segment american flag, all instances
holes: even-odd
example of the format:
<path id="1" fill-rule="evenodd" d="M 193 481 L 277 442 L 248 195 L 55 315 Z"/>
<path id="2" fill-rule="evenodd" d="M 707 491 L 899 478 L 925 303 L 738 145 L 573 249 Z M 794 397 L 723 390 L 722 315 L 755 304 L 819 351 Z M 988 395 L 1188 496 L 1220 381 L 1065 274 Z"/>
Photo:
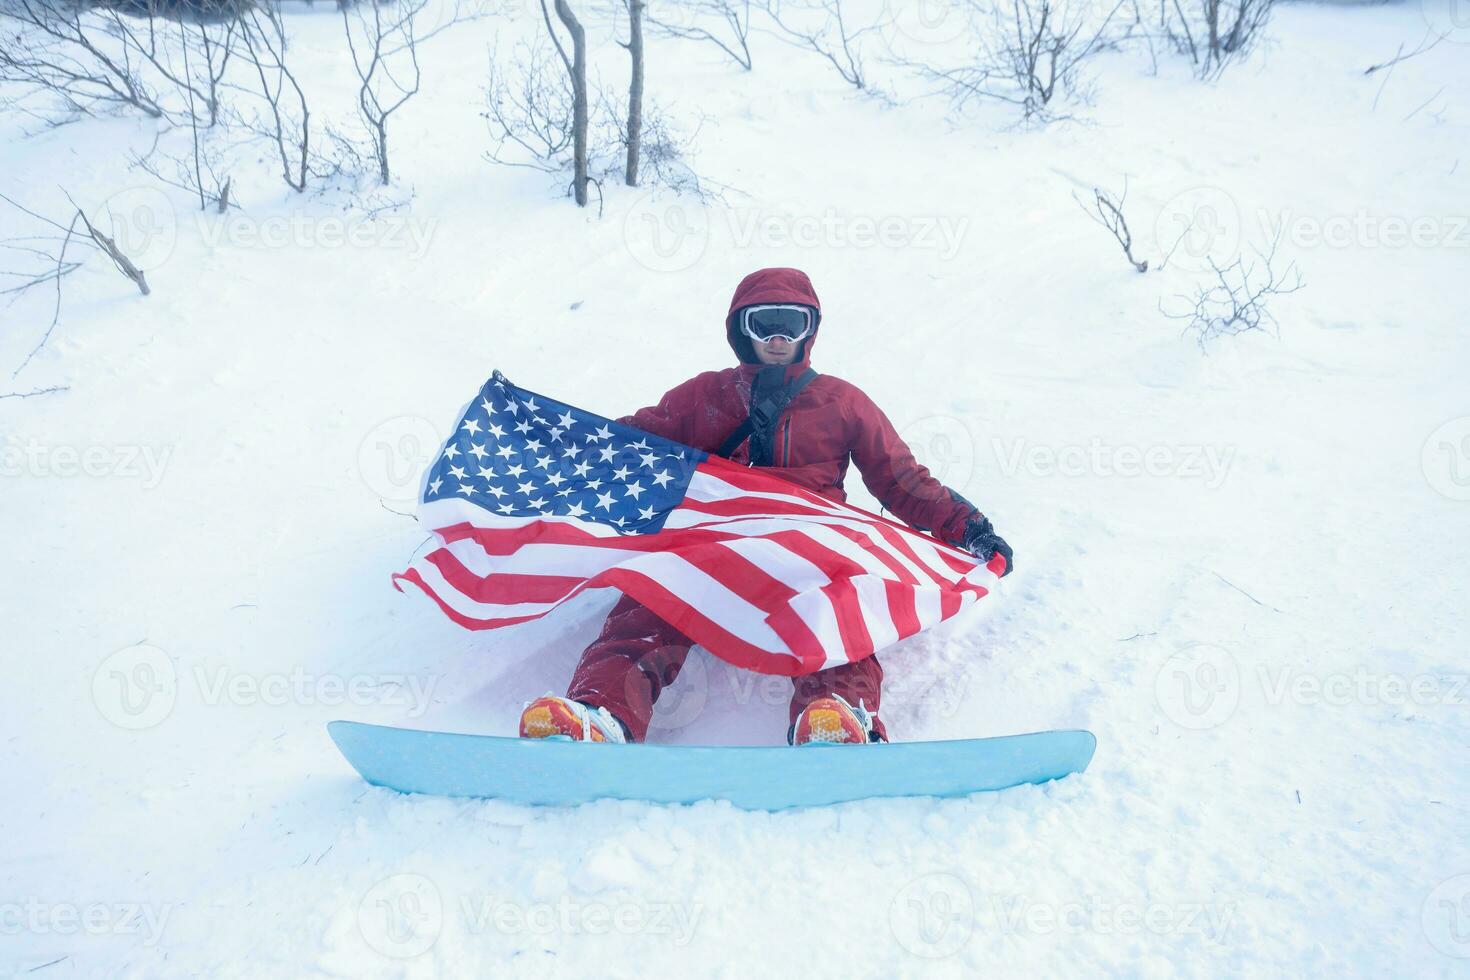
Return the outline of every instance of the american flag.
<path id="1" fill-rule="evenodd" d="M 642 603 L 712 653 L 737 666 L 764 673 L 798 676 L 857 660 L 949 618 L 986 592 L 1004 566 L 999 557 L 987 567 L 966 553 L 893 521 L 796 486 L 762 469 L 743 466 L 516 387 L 497 371 L 463 412 L 456 429 L 425 474 L 418 518 L 435 532 L 442 545 L 393 578 L 421 587 L 451 619 L 470 629 L 491 629 L 540 618 L 588 588 L 613 587 Z"/>

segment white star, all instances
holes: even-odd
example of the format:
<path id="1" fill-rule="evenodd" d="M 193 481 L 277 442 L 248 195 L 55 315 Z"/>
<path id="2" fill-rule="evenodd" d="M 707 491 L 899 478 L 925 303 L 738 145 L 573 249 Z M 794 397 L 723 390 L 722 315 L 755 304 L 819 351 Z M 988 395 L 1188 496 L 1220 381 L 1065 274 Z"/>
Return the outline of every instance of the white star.
<path id="1" fill-rule="evenodd" d="M 616 451 L 609 445 L 599 450 L 602 461 L 612 461 L 616 455 Z"/>
<path id="2" fill-rule="evenodd" d="M 601 507 L 606 510 L 610 509 L 613 506 L 614 500 L 612 493 L 607 493 L 599 494 L 597 506 Z"/>
<path id="3" fill-rule="evenodd" d="M 482 465 L 479 469 L 479 476 L 484 479 L 488 480 L 496 476 L 495 472 L 490 468 Z"/>
<path id="4" fill-rule="evenodd" d="M 587 513 L 579 502 L 574 502 L 568 510 L 566 516 L 576 518 L 582 517 Z"/>
<path id="5" fill-rule="evenodd" d="M 515 454 L 515 450 L 508 445 L 501 445 L 495 453 L 503 458 L 509 458 Z"/>
<path id="6" fill-rule="evenodd" d="M 614 478 L 618 480 L 626 480 L 631 471 L 626 466 L 622 466 L 613 472 Z"/>
<path id="7" fill-rule="evenodd" d="M 574 488 L 570 487 L 566 487 L 556 491 L 556 496 L 567 496 L 574 492 Z"/>
<path id="8" fill-rule="evenodd" d="M 466 477 L 466 471 L 462 468 L 456 465 L 449 468 L 449 473 L 457 479 L 463 481 Z"/>
<path id="9" fill-rule="evenodd" d="M 638 442 L 632 444 L 630 448 L 641 450 L 648 450 L 650 447 L 644 439 L 640 438 Z"/>
<path id="10" fill-rule="evenodd" d="M 436 478 L 429 483 L 429 489 L 431 493 L 438 493 L 443 481 L 439 478 Z"/>
<path id="11" fill-rule="evenodd" d="M 585 477 L 592 467 L 584 461 L 579 463 L 574 467 L 573 472 L 576 477 Z"/>
<path id="12" fill-rule="evenodd" d="M 528 502 L 528 506 L 534 508 L 542 508 L 546 505 L 546 501 L 542 498 L 539 497 Z"/>
<path id="13" fill-rule="evenodd" d="M 562 439 L 562 435 L 565 430 L 561 428 L 558 427 L 550 429 L 550 435 L 553 442 L 560 442 Z"/>
<path id="14" fill-rule="evenodd" d="M 519 407 L 513 398 L 508 401 L 506 409 L 514 415 L 519 413 Z"/>
<path id="15" fill-rule="evenodd" d="M 518 484 L 517 488 L 517 492 L 523 495 L 529 495 L 534 489 L 534 484 L 528 481 Z"/>
<path id="16" fill-rule="evenodd" d="M 553 472 L 545 478 L 550 485 L 559 487 L 566 479 L 559 472 Z"/>
<path id="17" fill-rule="evenodd" d="M 504 437 L 504 430 L 497 424 L 491 424 L 486 432 L 498 439 Z"/>
<path id="18" fill-rule="evenodd" d="M 536 462 L 537 466 L 543 469 L 547 469 L 552 462 L 552 458 L 548 454 L 548 456 L 537 457 Z"/>
<path id="19" fill-rule="evenodd" d="M 558 423 L 562 428 L 567 429 L 571 428 L 575 423 L 573 416 L 568 411 L 559 416 L 558 417 Z"/>
<path id="20" fill-rule="evenodd" d="M 524 433 L 530 431 L 532 427 L 531 423 L 528 421 L 523 419 L 514 426 L 515 430 L 518 432 Z"/>
<path id="21" fill-rule="evenodd" d="M 444 450 L 444 456 L 452 460 L 458 456 L 460 451 L 454 443 L 449 443 Z"/>
<path id="22" fill-rule="evenodd" d="M 472 444 L 470 450 L 471 454 L 482 460 L 488 453 L 484 446 Z"/>
<path id="23" fill-rule="evenodd" d="M 605 424 L 596 430 L 595 434 L 599 440 L 610 440 L 612 435 L 610 430 Z"/>
<path id="24" fill-rule="evenodd" d="M 525 473 L 525 468 L 518 463 L 516 463 L 507 469 L 507 475 L 511 477 L 519 477 Z"/>
<path id="25" fill-rule="evenodd" d="M 509 503 L 499 504 L 498 509 L 503 513 L 508 514 L 512 512 L 515 508 L 513 504 Z"/>
<path id="26" fill-rule="evenodd" d="M 611 522 L 622 528 L 626 523 L 626 518 L 620 515 L 620 516 L 616 518 Z"/>
<path id="27" fill-rule="evenodd" d="M 461 424 L 461 429 L 467 431 L 472 435 L 477 435 L 480 431 L 480 426 L 479 422 L 473 419 L 468 418 Z"/>
<path id="28" fill-rule="evenodd" d="M 659 488 L 663 488 L 667 483 L 672 481 L 673 477 L 666 472 L 656 472 L 652 478 Z"/>
<path id="29" fill-rule="evenodd" d="M 527 410 L 533 413 L 539 410 L 539 406 L 534 402 L 534 397 L 531 397 L 521 403 Z"/>
<path id="30" fill-rule="evenodd" d="M 461 484 L 458 490 L 458 492 L 468 496 L 472 494 L 474 489 L 473 487 L 467 484 Z"/>
<path id="31" fill-rule="evenodd" d="M 630 496 L 637 500 L 645 489 L 636 481 L 626 486 L 626 496 Z"/>
<path id="32" fill-rule="evenodd" d="M 588 488 L 595 491 L 602 485 L 602 481 L 599 479 L 594 478 L 594 479 L 587 481 Z"/>
<path id="33" fill-rule="evenodd" d="M 542 447 L 542 443 L 539 440 L 531 439 L 526 441 L 526 446 L 533 451 L 540 451 Z"/>
<path id="34" fill-rule="evenodd" d="M 654 467 L 657 458 L 655 454 L 648 452 L 640 455 L 641 460 L 643 465 L 651 469 Z"/>
<path id="35" fill-rule="evenodd" d="M 505 490 L 497 486 L 489 485 L 486 490 L 498 499 L 502 497 L 506 494 Z"/>
<path id="36" fill-rule="evenodd" d="M 651 506 L 639 509 L 639 519 L 645 521 L 654 519 L 655 509 Z"/>
<path id="37" fill-rule="evenodd" d="M 564 458 L 574 458 L 582 451 L 573 444 L 570 444 L 564 449 L 563 454 Z"/>
<path id="38" fill-rule="evenodd" d="M 488 417 L 493 415 L 495 410 L 492 404 L 487 400 L 489 399 L 482 398 L 481 405 L 482 409 Z"/>

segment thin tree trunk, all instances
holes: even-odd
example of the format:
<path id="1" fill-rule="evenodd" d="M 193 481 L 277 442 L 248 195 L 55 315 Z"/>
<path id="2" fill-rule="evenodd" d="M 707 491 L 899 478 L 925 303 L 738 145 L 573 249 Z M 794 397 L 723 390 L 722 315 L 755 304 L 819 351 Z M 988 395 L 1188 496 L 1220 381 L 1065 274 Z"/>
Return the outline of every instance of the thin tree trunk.
<path id="1" fill-rule="evenodd" d="M 627 186 L 636 187 L 638 183 L 641 145 L 642 107 L 644 84 L 644 59 L 642 15 L 645 4 L 643 0 L 627 0 L 630 18 L 630 40 L 627 47 L 631 58 L 631 75 L 627 121 L 628 142 L 625 181 Z"/>
<path id="2" fill-rule="evenodd" d="M 578 206 L 586 206 L 588 202 L 588 100 L 586 76 L 586 48 L 585 31 L 566 0 L 555 0 L 555 6 L 558 17 L 567 29 L 572 39 L 572 80 L 574 96 L 574 196 Z"/>

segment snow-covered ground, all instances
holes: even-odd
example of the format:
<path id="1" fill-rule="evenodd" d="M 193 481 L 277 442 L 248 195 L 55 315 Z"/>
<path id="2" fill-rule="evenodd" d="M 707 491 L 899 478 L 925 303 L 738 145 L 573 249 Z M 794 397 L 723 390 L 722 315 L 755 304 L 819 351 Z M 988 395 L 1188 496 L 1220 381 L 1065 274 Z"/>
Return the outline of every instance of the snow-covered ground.
<path id="1" fill-rule="evenodd" d="M 819 976 L 1462 976 L 1470 974 L 1470 519 L 1470 32 L 1411 2 L 1387 7 L 1279 7 L 1265 48 L 1207 85 L 1162 51 L 1157 75 L 1139 50 L 1099 58 L 1093 100 L 1068 121 L 1024 130 L 1006 110 L 857 97 L 822 60 L 760 36 L 749 75 L 697 43 L 650 40 L 649 92 L 693 130 L 697 171 L 730 189 L 714 204 L 605 183 L 605 212 L 576 210 L 541 173 L 487 164 L 481 90 L 490 38 L 514 30 L 500 17 L 459 25 L 429 42 L 423 91 L 394 122 L 395 210 L 368 221 L 344 193 L 286 195 L 264 150 L 236 166 L 239 209 L 223 224 L 126 162 L 152 145 L 156 125 L 128 115 L 45 130 L 20 113 L 0 114 L 0 192 L 54 217 L 68 215 L 61 187 L 95 213 L 109 200 L 154 289 L 146 299 L 98 258 L 67 280 L 60 320 L 48 346 L 0 393 L 67 385 L 57 394 L 0 400 L 4 796 L 0 808 L 0 973 L 45 976 L 743 976 L 797 972 Z M 399 796 L 361 784 L 325 736 L 330 718 L 507 734 L 524 699 L 560 687 L 615 596 L 594 593 L 545 622 L 489 635 L 462 632 L 425 600 L 388 585 L 426 538 L 408 513 L 420 463 L 490 370 L 610 416 L 642 406 L 691 374 L 730 362 L 720 323 L 735 281 L 766 264 L 807 269 L 827 308 L 817 367 L 865 387 L 939 475 L 985 509 L 1017 550 L 1017 572 L 973 611 L 885 654 L 889 727 L 899 739 L 957 738 L 1078 725 L 1098 734 L 1098 757 L 1085 776 L 968 799 L 879 801 L 779 814 L 606 802 L 567 811 Z M 1247 335 L 1201 348 L 1158 308 L 1279 228 L 1307 287 L 1275 302 L 1281 336 Z M 786 683 L 733 671 L 698 651 L 655 722 L 659 741 L 775 743 L 783 739 Z M 1139 276 L 1071 196 L 1125 179 L 1138 252 L 1157 266 L 1187 213 L 1198 223 L 1166 268 Z M 338 14 L 321 4 L 287 15 L 310 85 L 349 106 Z M 9 375 L 45 332 L 55 295 L 40 289 L 4 308 L 0 363 Z M 1447 41 L 1383 74 L 1362 71 L 1420 43 L 1429 23 L 1451 24 Z M 594 26 L 604 78 L 616 86 L 626 57 Z M 915 84 L 876 59 L 870 70 L 902 96 Z"/>

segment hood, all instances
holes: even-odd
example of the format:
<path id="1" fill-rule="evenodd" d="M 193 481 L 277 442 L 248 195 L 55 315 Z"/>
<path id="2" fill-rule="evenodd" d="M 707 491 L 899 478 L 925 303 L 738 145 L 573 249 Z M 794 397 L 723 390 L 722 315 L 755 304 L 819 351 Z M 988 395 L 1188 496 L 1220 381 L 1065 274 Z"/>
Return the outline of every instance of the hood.
<path id="1" fill-rule="evenodd" d="M 746 306 L 774 303 L 805 305 L 814 309 L 815 319 L 813 334 L 804 340 L 797 359 L 791 367 L 803 370 L 808 366 L 821 321 L 820 302 L 807 275 L 800 270 L 789 268 L 765 268 L 747 275 L 737 287 L 732 298 L 726 321 L 728 342 L 742 364 L 758 364 L 749 339 L 737 327 L 737 312 Z"/>

